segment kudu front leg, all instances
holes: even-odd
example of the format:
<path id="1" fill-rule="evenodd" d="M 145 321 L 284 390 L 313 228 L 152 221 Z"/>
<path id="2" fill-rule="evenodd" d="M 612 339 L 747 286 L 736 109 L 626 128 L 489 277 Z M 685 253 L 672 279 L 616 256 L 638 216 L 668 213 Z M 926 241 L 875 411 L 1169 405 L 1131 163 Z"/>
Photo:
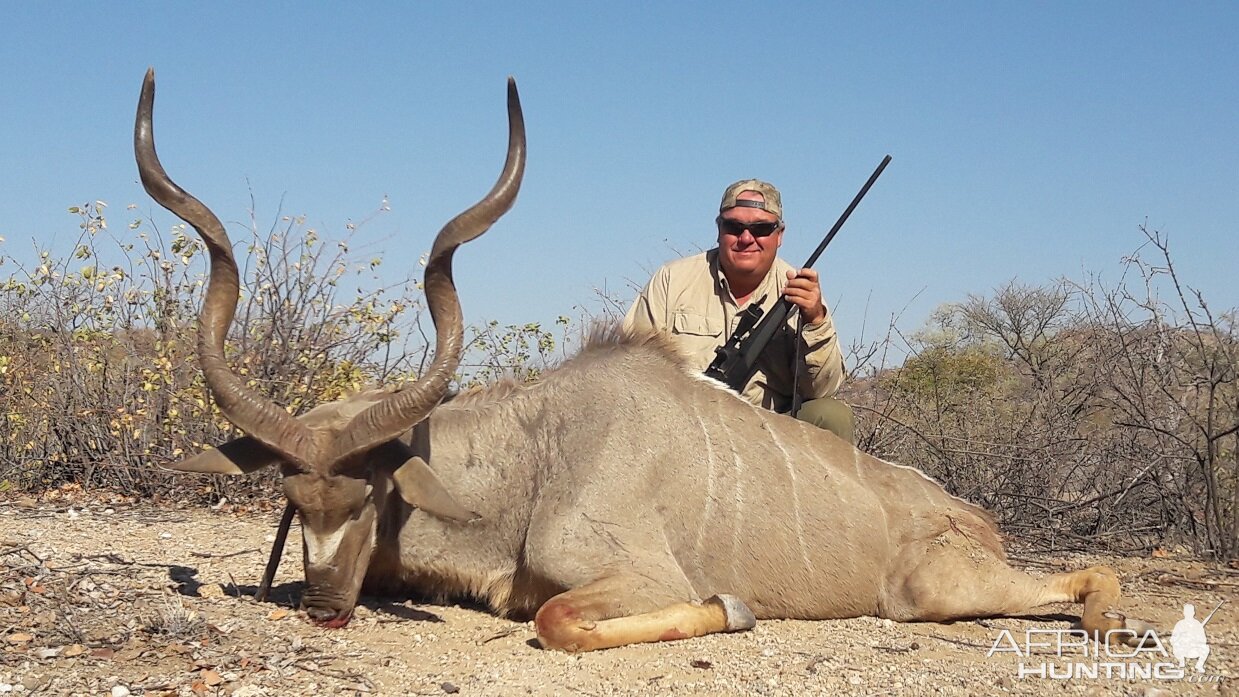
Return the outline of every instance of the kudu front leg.
<path id="1" fill-rule="evenodd" d="M 660 602 L 636 598 L 631 591 L 643 584 L 619 574 L 556 595 L 541 606 L 535 618 L 538 641 L 544 648 L 576 652 L 618 647 L 629 644 L 685 639 L 713 633 L 748 630 L 755 626 L 755 616 L 740 599 L 730 595 L 717 595 L 700 602 L 675 601 L 668 598 Z"/>
<path id="2" fill-rule="evenodd" d="M 1121 593 L 1116 574 L 1110 567 L 1096 566 L 1081 571 L 1059 574 L 1049 577 L 1050 592 L 1060 594 L 1070 600 L 1084 605 L 1080 623 L 1081 628 L 1096 640 L 1124 644 L 1134 647 L 1141 647 L 1149 634 L 1156 635 L 1154 626 L 1142 620 L 1127 618 L 1119 609 Z"/>

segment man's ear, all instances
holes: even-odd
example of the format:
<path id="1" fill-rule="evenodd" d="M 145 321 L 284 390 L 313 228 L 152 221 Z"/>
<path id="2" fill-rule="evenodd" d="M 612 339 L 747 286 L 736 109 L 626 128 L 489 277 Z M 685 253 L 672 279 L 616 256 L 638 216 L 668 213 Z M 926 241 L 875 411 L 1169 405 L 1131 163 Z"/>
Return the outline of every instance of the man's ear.
<path id="1" fill-rule="evenodd" d="M 230 441 L 218 447 L 169 465 L 162 465 L 164 469 L 185 472 L 220 474 L 247 474 L 280 462 L 280 456 L 249 436 L 243 436 Z"/>
<path id="2" fill-rule="evenodd" d="M 416 455 L 410 455 L 392 474 L 398 493 L 405 502 L 437 517 L 457 522 L 467 522 L 478 519 L 479 515 L 467 509 L 457 502 L 422 458 Z"/>

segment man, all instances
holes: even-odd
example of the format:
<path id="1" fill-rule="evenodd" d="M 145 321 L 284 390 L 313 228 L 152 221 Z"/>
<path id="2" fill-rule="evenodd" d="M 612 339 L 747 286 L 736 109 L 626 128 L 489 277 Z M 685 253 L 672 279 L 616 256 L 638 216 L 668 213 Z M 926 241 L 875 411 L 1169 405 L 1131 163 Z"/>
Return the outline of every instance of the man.
<path id="1" fill-rule="evenodd" d="M 798 270 L 776 256 L 784 231 L 780 193 L 769 183 L 751 179 L 734 183 L 725 190 L 716 222 L 718 247 L 704 253 L 668 263 L 658 270 L 638 297 L 623 322 L 626 329 L 655 329 L 671 334 L 696 369 L 704 371 L 715 358 L 715 351 L 734 331 L 740 312 L 755 302 L 766 312 L 783 296 L 797 307 L 804 323 L 802 357 L 797 367 L 803 404 L 797 416 L 854 443 L 853 414 L 847 405 L 833 397 L 843 379 L 842 357 L 833 323 L 823 300 L 817 272 L 807 268 Z M 768 409 L 785 413 L 791 409 L 796 335 L 794 315 L 783 330 L 777 333 L 758 360 L 758 371 L 741 392 L 746 400 Z"/>

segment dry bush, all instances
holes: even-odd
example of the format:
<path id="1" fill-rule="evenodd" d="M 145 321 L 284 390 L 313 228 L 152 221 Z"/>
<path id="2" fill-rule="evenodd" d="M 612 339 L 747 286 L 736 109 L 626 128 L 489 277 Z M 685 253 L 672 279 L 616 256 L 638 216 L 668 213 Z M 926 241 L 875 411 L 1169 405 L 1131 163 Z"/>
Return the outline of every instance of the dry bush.
<path id="1" fill-rule="evenodd" d="M 927 329 L 906 340 L 911 354 L 894 370 L 869 367 L 849 389 L 860 413 L 862 446 L 882 456 L 920 466 L 955 493 L 988 506 L 999 515 L 1005 528 L 1054 548 L 1071 548 L 1103 541 L 1115 549 L 1133 551 L 1164 544 L 1183 544 L 1200 553 L 1229 558 L 1239 553 L 1239 472 L 1235 456 L 1239 440 L 1239 344 L 1233 314 L 1214 316 L 1201 296 L 1181 286 L 1164 237 L 1143 229 L 1148 241 L 1141 251 L 1157 257 L 1151 264 L 1138 253 L 1127 259 L 1128 276 L 1115 287 L 1064 281 L 1039 287 L 1010 282 L 987 297 L 976 296 L 939 310 Z M 869 346 L 861 355 L 871 361 L 883 351 Z"/>
<path id="2" fill-rule="evenodd" d="M 67 484 L 140 496 L 167 494 L 233 498 L 271 490 L 269 478 L 186 478 L 161 471 L 157 467 L 238 435 L 209 398 L 196 359 L 196 319 L 205 279 L 204 245 L 180 224 L 163 233 L 150 220 L 134 219 L 120 237 L 110 233 L 102 201 L 69 209 L 79 220 L 80 236 L 71 255 L 62 259 L 36 247 L 34 264 L 0 254 L 0 319 L 0 401 L 5 410 L 0 425 L 0 487 L 37 492 Z M 249 385 L 296 414 L 369 385 L 414 379 L 429 360 L 430 344 L 423 331 L 420 285 L 410 279 L 385 285 L 379 277 L 380 259 L 356 260 L 346 240 L 327 242 L 300 218 L 284 216 L 264 232 L 252 221 L 240 258 L 244 267 L 242 297 L 228 346 L 230 364 Z M 554 348 L 554 337 L 535 324 L 504 328 L 492 323 L 476 334 L 459 383 L 470 384 L 508 366 L 517 377 L 531 377 Z"/>

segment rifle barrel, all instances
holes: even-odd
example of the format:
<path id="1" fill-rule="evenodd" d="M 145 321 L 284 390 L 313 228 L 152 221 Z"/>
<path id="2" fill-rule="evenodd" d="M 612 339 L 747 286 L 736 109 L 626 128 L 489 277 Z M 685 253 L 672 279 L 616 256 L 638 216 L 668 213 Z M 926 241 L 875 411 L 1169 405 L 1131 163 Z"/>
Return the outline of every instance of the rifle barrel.
<path id="1" fill-rule="evenodd" d="M 845 210 L 826 236 L 806 262 L 802 268 L 811 268 L 816 261 L 843 225 L 891 160 L 891 156 L 887 154 Z"/>
<path id="2" fill-rule="evenodd" d="M 1201 623 L 1202 627 L 1207 624 L 1225 601 L 1223 598 L 1215 607 L 1205 618 Z"/>

